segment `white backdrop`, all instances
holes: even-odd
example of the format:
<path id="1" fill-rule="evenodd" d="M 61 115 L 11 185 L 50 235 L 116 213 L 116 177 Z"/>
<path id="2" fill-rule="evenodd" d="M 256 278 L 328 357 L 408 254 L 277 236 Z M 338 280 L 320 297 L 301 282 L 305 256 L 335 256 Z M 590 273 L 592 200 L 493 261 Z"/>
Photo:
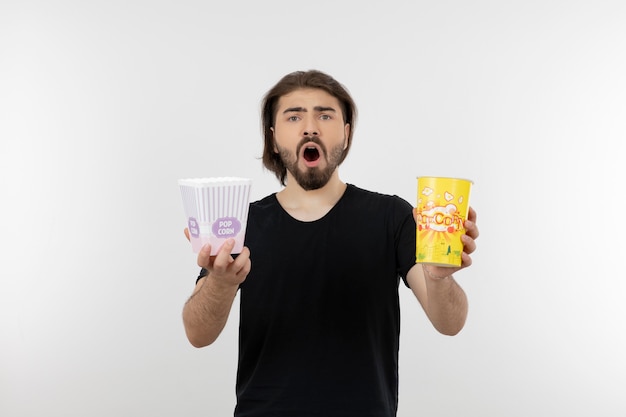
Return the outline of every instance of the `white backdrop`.
<path id="1" fill-rule="evenodd" d="M 288 71 L 316 68 L 328 72 L 349 88 L 360 109 L 352 152 L 340 170 L 343 179 L 359 186 L 415 200 L 415 176 L 425 174 L 469 177 L 475 181 L 472 202 L 478 213 L 481 233 L 473 267 L 456 275 L 470 298 L 470 315 L 464 331 L 452 338 L 436 334 L 408 290 L 402 286 L 402 326 L 399 416 L 625 416 L 626 350 L 623 195 L 626 116 L 626 4 L 622 1 L 398 1 L 372 2 L 329 0 L 303 3 L 274 0 L 240 2 L 172 1 L 2 1 L 0 10 L 0 415 L 8 417 L 61 416 L 232 416 L 237 344 L 237 306 L 221 338 L 210 348 L 195 349 L 186 341 L 181 320 L 181 307 L 192 290 L 198 267 L 182 232 L 185 222 L 176 180 L 181 177 L 232 175 L 253 177 L 254 200 L 280 189 L 273 176 L 261 168 L 260 101 L 266 90 Z"/>

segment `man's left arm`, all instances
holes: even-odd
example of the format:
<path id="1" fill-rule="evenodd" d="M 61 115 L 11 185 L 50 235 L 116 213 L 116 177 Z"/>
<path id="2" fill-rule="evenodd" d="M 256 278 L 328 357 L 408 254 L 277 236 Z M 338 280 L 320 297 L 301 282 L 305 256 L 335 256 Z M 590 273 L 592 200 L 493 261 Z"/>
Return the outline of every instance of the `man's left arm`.
<path id="1" fill-rule="evenodd" d="M 464 326 L 468 311 L 468 302 L 465 292 L 455 280 L 452 274 L 471 265 L 472 261 L 470 255 L 476 248 L 475 240 L 479 234 L 476 224 L 476 212 L 470 207 L 468 217 L 465 223 L 466 234 L 462 236 L 464 247 L 462 255 L 462 263 L 460 267 L 443 267 L 416 263 L 409 271 L 406 277 L 407 282 L 436 330 L 445 335 L 456 335 Z"/>

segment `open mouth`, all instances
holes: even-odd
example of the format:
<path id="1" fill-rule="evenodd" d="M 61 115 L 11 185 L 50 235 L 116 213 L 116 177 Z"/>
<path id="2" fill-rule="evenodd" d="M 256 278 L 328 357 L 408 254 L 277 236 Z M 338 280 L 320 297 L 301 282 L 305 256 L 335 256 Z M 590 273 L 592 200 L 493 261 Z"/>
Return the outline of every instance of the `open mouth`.
<path id="1" fill-rule="evenodd" d="M 317 161 L 320 157 L 320 153 L 318 148 L 314 146 L 308 146 L 304 149 L 303 156 L 304 160 L 308 162 L 312 162 Z"/>

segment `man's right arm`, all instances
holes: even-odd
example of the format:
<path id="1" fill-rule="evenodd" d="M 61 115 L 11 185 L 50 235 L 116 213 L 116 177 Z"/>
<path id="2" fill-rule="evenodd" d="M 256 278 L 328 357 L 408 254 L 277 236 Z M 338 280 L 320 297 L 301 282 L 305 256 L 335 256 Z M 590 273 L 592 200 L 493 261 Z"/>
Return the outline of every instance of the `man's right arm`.
<path id="1" fill-rule="evenodd" d="M 197 283 L 193 293 L 186 302 L 183 309 L 183 321 L 187 338 L 194 347 L 203 347 L 209 345 L 215 341 L 225 326 L 235 297 L 240 284 L 244 281 L 250 270 L 250 251 L 245 247 L 235 260 L 230 254 L 235 241 L 229 240 L 224 244 L 215 257 L 210 257 L 210 246 L 204 247 L 198 255 L 198 265 L 209 270 L 208 275 L 200 279 Z"/>

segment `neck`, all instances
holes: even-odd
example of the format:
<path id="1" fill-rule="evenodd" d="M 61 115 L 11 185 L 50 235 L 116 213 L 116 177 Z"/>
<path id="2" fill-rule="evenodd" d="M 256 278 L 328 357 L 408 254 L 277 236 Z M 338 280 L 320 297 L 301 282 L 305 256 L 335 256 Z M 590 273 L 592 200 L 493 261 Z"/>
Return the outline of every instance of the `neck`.
<path id="1" fill-rule="evenodd" d="M 329 181 L 324 187 L 314 190 L 304 190 L 288 172 L 287 183 L 285 188 L 277 194 L 277 198 L 282 207 L 293 217 L 302 221 L 312 221 L 317 220 L 330 211 L 343 195 L 346 188 L 346 184 L 340 180 L 336 170 Z"/>

